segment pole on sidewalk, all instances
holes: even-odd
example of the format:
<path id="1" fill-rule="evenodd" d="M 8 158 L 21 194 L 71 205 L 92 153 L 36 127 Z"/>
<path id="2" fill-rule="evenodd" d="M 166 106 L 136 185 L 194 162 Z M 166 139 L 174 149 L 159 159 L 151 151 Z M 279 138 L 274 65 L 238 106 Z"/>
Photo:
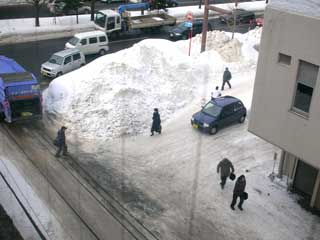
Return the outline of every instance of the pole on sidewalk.
<path id="1" fill-rule="evenodd" d="M 204 16 L 203 25 L 202 37 L 201 42 L 201 52 L 204 52 L 206 47 L 206 42 L 208 26 L 208 14 L 209 10 L 208 8 L 209 0 L 205 0 Z"/>

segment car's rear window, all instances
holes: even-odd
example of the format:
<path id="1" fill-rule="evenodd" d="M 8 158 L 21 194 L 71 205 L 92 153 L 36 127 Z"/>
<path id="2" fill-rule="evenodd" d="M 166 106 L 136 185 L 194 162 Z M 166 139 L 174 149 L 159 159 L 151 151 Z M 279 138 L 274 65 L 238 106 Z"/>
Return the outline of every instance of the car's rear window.
<path id="1" fill-rule="evenodd" d="M 203 108 L 202 111 L 203 112 L 209 115 L 216 117 L 218 117 L 220 113 L 222 108 L 219 106 L 218 106 L 212 102 L 208 102 Z"/>

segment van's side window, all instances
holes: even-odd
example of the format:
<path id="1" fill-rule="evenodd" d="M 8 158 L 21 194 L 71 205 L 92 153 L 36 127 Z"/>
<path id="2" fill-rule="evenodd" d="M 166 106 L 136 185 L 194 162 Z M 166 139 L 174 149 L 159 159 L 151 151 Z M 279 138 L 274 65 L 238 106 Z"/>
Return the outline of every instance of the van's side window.
<path id="1" fill-rule="evenodd" d="M 97 43 L 97 38 L 95 37 L 93 38 L 89 38 L 89 44 L 92 44 Z"/>
<path id="2" fill-rule="evenodd" d="M 99 42 L 106 42 L 106 37 L 104 36 L 100 36 L 99 38 Z"/>
<path id="3" fill-rule="evenodd" d="M 87 39 L 82 39 L 81 41 L 81 45 L 87 45 Z"/>
<path id="4" fill-rule="evenodd" d="M 71 56 L 69 56 L 65 58 L 64 65 L 65 65 L 71 62 Z"/>
<path id="5" fill-rule="evenodd" d="M 80 53 L 75 54 L 73 56 L 73 60 L 75 61 L 80 59 Z"/>

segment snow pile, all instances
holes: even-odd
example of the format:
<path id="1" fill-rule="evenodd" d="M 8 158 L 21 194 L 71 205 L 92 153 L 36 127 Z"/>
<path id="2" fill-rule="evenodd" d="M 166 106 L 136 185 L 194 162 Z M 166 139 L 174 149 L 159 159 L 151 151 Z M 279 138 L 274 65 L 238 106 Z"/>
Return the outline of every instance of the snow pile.
<path id="1" fill-rule="evenodd" d="M 207 33 L 207 39 L 206 50 L 209 51 L 213 50 L 217 51 L 225 62 L 237 62 L 241 60 L 241 46 L 242 46 L 241 42 L 237 39 L 231 39 L 225 32 L 221 31 L 212 31 Z M 202 36 L 200 33 L 193 38 L 192 43 L 192 44 L 199 45 L 201 46 L 201 42 Z"/>
<path id="2" fill-rule="evenodd" d="M 242 71 L 240 65 L 247 64 L 243 62 L 230 63 L 241 59 L 241 42 L 236 39 L 232 40 L 223 32 L 216 31 L 208 34 L 208 51 L 200 54 L 201 39 L 198 35 L 193 41 L 194 47 L 192 56 L 188 57 L 186 49 L 189 41 L 181 41 L 176 43 L 165 40 L 155 39 L 144 40 L 130 48 L 119 52 L 101 57 L 81 69 L 60 77 L 51 82 L 44 94 L 45 110 L 49 113 L 54 114 L 60 122 L 67 125 L 72 132 L 77 132 L 81 137 L 110 139 L 118 137 L 124 134 L 134 135 L 149 132 L 153 108 L 159 108 L 163 123 L 171 118 L 174 113 L 203 97 L 204 89 L 210 91 L 206 86 L 213 79 L 220 81 L 224 69 L 227 65 L 233 69 L 233 73 Z"/>

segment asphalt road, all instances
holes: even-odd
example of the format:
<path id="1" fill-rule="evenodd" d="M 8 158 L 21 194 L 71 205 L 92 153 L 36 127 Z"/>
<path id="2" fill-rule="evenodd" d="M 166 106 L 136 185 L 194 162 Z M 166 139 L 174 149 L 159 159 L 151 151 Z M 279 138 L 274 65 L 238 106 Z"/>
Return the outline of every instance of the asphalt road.
<path id="1" fill-rule="evenodd" d="M 34 17 L 35 12 L 34 7 L 30 4 L 19 4 L 21 5 L 0 6 L 0 19 L 4 19 L 25 18 L 29 18 Z M 96 2 L 95 6 L 96 10 L 106 9 L 110 9 L 115 8 L 120 5 L 125 3 L 113 3 L 109 4 L 105 3 L 101 3 L 100 1 L 96 0 Z M 179 4 L 179 6 L 186 6 L 199 5 L 199 0 L 176 0 Z M 52 16 L 45 4 L 43 5 L 40 10 L 40 17 L 45 17 Z M 212 4 L 227 3 L 234 2 L 234 0 L 209 0 L 209 3 Z M 251 0 L 239 0 L 239 2 L 246 2 Z M 90 6 L 90 1 L 86 1 L 86 5 Z M 201 1 L 204 3 L 204 0 Z"/>
<path id="2" fill-rule="evenodd" d="M 50 79 L 41 76 L 40 72 L 40 68 L 41 64 L 48 60 L 53 53 L 63 50 L 65 43 L 69 40 L 69 36 L 68 38 L 63 38 L 31 42 L 15 44 L 5 45 L 0 47 L 0 54 L 16 60 L 20 64 L 28 71 L 33 72 L 40 81 L 42 88 L 46 88 L 50 82 Z M 164 28 L 160 32 L 153 34 L 146 35 L 148 34 L 137 33 L 128 35 L 120 40 L 109 42 L 110 50 L 107 54 L 110 54 L 126 48 L 130 47 L 134 44 L 144 39 L 149 38 L 155 38 L 168 39 L 168 34 L 169 28 Z M 217 19 L 209 21 L 215 30 L 220 30 L 231 31 L 225 24 L 221 24 Z M 249 25 L 242 25 L 237 27 L 235 31 L 243 33 L 248 31 Z M 100 56 L 97 55 L 90 55 L 86 57 L 86 62 L 88 63 Z"/>

